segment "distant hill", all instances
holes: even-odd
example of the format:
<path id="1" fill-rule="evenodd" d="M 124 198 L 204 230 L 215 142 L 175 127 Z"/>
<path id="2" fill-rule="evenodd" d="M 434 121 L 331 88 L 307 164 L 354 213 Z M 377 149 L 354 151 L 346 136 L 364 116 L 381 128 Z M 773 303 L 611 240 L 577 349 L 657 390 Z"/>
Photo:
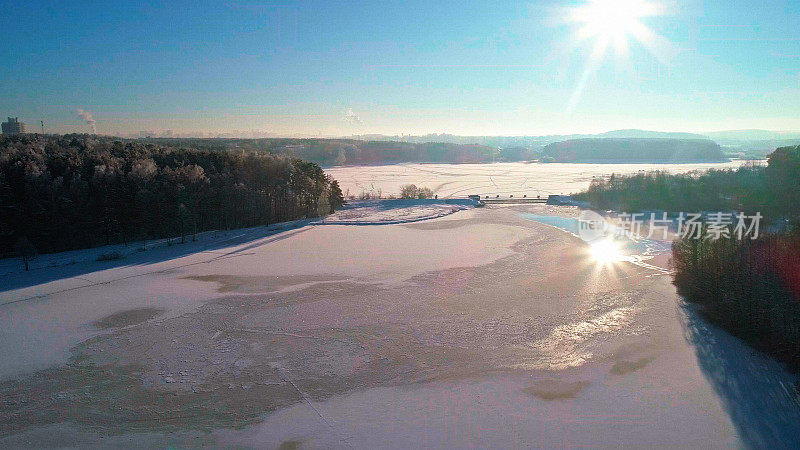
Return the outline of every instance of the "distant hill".
<path id="1" fill-rule="evenodd" d="M 609 156 L 582 157 L 581 161 L 634 161 L 651 161 L 666 162 L 683 160 L 690 161 L 725 160 L 725 156 L 743 158 L 763 158 L 777 147 L 800 144 L 800 133 L 753 130 L 739 130 L 702 134 L 654 131 L 637 129 L 620 129 L 597 134 L 550 135 L 540 136 L 466 136 L 447 134 L 409 135 L 361 135 L 348 138 L 243 138 L 221 137 L 216 138 L 162 137 L 141 138 L 137 140 L 172 146 L 186 146 L 199 149 L 216 150 L 232 149 L 286 155 L 303 159 L 325 166 L 350 165 L 373 165 L 412 162 L 467 163 L 508 162 L 556 158 L 542 152 L 550 145 L 561 142 L 599 139 L 610 140 L 600 147 L 609 149 Z M 614 139 L 621 140 L 639 139 L 652 140 L 703 141 L 697 145 L 691 144 L 685 149 L 677 143 L 663 144 L 649 141 L 648 146 L 671 146 L 672 150 L 665 150 L 655 158 L 645 149 L 629 143 L 615 154 L 611 150 Z M 718 155 L 712 148 L 715 142 L 722 146 L 723 156 Z M 695 147 L 708 149 L 697 154 L 693 153 Z M 714 143 L 708 139 L 713 136 Z"/>
<path id="2" fill-rule="evenodd" d="M 524 147 L 532 149 L 539 148 L 551 143 L 575 139 L 598 138 L 657 138 L 680 139 L 708 139 L 706 135 L 678 132 L 664 132 L 634 129 L 621 129 L 595 134 L 542 135 L 538 136 L 466 136 L 447 134 L 410 135 L 384 135 L 374 134 L 352 136 L 356 140 L 409 142 L 414 143 L 442 142 L 447 143 L 485 145 L 499 147 Z"/>
<path id="3" fill-rule="evenodd" d="M 483 163 L 497 161 L 517 161 L 534 159 L 536 155 L 524 148 L 518 148 L 501 151 L 497 147 L 469 144 L 457 144 L 437 142 L 417 143 L 386 141 L 365 141 L 350 139 L 315 139 L 281 138 L 244 139 L 234 138 L 147 138 L 138 140 L 162 145 L 191 147 L 206 150 L 228 150 L 274 154 L 298 158 L 325 166 L 350 165 L 374 165 L 413 162 L 446 163 Z"/>
<path id="4" fill-rule="evenodd" d="M 668 139 L 634 138 L 625 139 L 613 138 L 590 138 L 588 139 L 575 139 L 549 144 L 541 150 L 542 160 L 550 160 L 556 162 L 638 163 L 677 163 L 720 162 L 728 160 L 717 143 L 706 139 Z"/>
<path id="5" fill-rule="evenodd" d="M 298 158 L 325 166 L 356 165 L 374 165 L 415 162 L 420 163 L 477 163 L 527 161 L 536 159 L 566 162 L 712 162 L 728 160 L 718 144 L 706 139 L 626 138 L 591 138 L 567 139 L 533 147 L 510 140 L 506 141 L 510 145 L 500 146 L 438 142 L 405 142 L 374 140 L 368 141 L 352 139 L 276 138 L 247 139 L 233 138 L 145 138 L 136 141 L 174 147 L 188 147 L 204 150 L 226 150 L 273 154 Z"/>
<path id="6" fill-rule="evenodd" d="M 800 132 L 783 132 L 754 129 L 748 130 L 731 130 L 705 133 L 706 136 L 717 141 L 773 141 L 800 140 Z"/>
<path id="7" fill-rule="evenodd" d="M 708 137 L 703 135 L 691 133 L 679 132 L 663 132 L 634 129 L 625 129 L 623 130 L 616 130 L 598 134 L 594 137 L 613 138 L 621 138 L 654 139 L 658 138 L 669 139 L 702 139 L 707 141 Z"/>
<path id="8" fill-rule="evenodd" d="M 723 147 L 723 151 L 732 156 L 743 158 L 764 158 L 778 147 L 794 146 L 800 144 L 800 132 L 781 132 L 765 130 L 752 129 L 750 130 L 736 130 L 713 132 L 705 133 L 711 138 Z"/>

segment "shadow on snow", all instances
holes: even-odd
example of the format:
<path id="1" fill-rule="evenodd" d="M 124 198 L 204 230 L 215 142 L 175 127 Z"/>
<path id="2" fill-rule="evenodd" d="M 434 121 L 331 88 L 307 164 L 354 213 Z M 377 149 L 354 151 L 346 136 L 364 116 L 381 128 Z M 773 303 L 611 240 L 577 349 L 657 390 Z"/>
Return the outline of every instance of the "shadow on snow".
<path id="1" fill-rule="evenodd" d="M 788 372 L 782 364 L 768 356 L 750 347 L 742 341 L 705 321 L 692 304 L 681 305 L 685 336 L 694 346 L 699 365 L 705 376 L 723 401 L 725 407 L 741 438 L 749 448 L 789 448 L 795 446 L 800 435 L 800 392 L 798 392 L 797 377 Z"/>

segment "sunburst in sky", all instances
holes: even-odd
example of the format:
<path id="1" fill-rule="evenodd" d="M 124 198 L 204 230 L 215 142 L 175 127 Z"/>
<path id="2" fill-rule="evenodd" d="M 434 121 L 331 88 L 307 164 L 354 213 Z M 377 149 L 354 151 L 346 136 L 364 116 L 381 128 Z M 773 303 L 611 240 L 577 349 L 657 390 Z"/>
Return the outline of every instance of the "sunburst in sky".
<path id="1" fill-rule="evenodd" d="M 48 132 L 88 132 L 95 123 L 98 132 L 131 136 L 349 136 L 355 134 L 537 135 L 591 133 L 631 128 L 702 133 L 735 129 L 798 130 L 800 113 L 800 69 L 797 34 L 800 0 L 754 2 L 750 0 L 533 0 L 522 2 L 489 2 L 478 0 L 428 0 L 331 2 L 326 0 L 149 2 L 118 0 L 102 7 L 58 8 L 49 0 L 5 1 L 0 28 L 14 43 L 0 48 L 0 118 L 16 117 L 32 126 L 43 119 Z M 75 113 L 79 110 L 92 113 L 92 122 Z"/>
<path id="2" fill-rule="evenodd" d="M 566 22 L 578 26 L 574 38 L 579 42 L 593 41 L 592 51 L 586 63 L 583 73 L 574 90 L 567 107 L 568 114 L 572 112 L 579 101 L 589 77 L 598 69 L 609 49 L 612 45 L 617 57 L 627 57 L 631 39 L 640 44 L 660 60 L 665 60 L 668 47 L 668 42 L 656 33 L 644 23 L 645 19 L 666 15 L 667 9 L 663 3 L 644 0 L 590 0 L 584 5 L 569 9 L 566 14 Z"/>

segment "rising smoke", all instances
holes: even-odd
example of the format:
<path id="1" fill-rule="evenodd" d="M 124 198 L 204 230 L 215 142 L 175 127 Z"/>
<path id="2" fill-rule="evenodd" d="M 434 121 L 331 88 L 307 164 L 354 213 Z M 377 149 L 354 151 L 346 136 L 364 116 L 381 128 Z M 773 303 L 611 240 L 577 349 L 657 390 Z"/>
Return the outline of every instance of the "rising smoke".
<path id="1" fill-rule="evenodd" d="M 81 119 L 87 124 L 91 126 L 93 135 L 97 133 L 96 126 L 96 121 L 93 116 L 90 112 L 82 109 L 77 109 L 76 112 L 80 119 Z"/>
<path id="2" fill-rule="evenodd" d="M 362 125 L 364 124 L 360 117 L 354 112 L 352 108 L 347 108 L 342 119 L 346 122 L 351 124 Z"/>

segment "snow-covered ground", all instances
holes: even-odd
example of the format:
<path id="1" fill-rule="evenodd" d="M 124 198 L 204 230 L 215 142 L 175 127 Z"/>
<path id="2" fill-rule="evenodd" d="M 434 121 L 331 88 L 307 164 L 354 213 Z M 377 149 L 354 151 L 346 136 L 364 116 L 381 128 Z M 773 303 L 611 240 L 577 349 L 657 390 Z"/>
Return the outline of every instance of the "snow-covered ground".
<path id="1" fill-rule="evenodd" d="M 150 256 L 155 249 L 159 257 L 176 257 L 202 250 L 212 246 L 224 247 L 234 245 L 237 241 L 249 239 L 253 237 L 300 227 L 314 222 L 314 219 L 304 219 L 265 226 L 225 231 L 209 231 L 186 236 L 183 244 L 180 237 L 174 238 L 132 242 L 126 245 L 120 244 L 110 245 L 93 248 L 49 254 L 37 255 L 29 263 L 30 273 L 24 273 L 22 262 L 16 258 L 0 259 L 0 276 L 9 277 L 4 279 L 5 283 L 12 282 L 1 287 L 14 287 L 14 277 L 22 276 L 30 282 L 43 281 L 36 276 L 66 278 L 71 274 L 64 267 L 79 264 L 90 271 L 102 270 L 110 265 L 119 265 L 113 261 L 121 261 L 125 264 L 129 264 L 131 259 L 138 260 L 135 254 L 148 252 Z M 110 258 L 103 258 L 107 255 L 115 255 Z M 102 264 L 90 264 L 97 261 Z M 44 271 L 39 269 L 49 269 Z"/>
<path id="2" fill-rule="evenodd" d="M 407 223 L 441 217 L 475 207 L 478 202 L 467 199 L 383 199 L 381 200 L 351 201 L 340 210 L 324 218 L 298 220 L 265 226 L 233 230 L 209 231 L 185 236 L 185 242 L 181 243 L 181 238 L 175 238 L 132 242 L 127 245 L 117 244 L 94 248 L 50 254 L 38 255 L 29 262 L 30 271 L 25 271 L 21 260 L 17 258 L 0 259 L 0 304 L 14 300 L 3 292 L 24 286 L 41 285 L 49 281 L 77 278 L 81 275 L 121 266 L 139 265 L 160 260 L 171 260 L 195 253 L 233 246 L 276 233 L 316 225 L 378 225 Z M 58 286 L 64 288 L 63 281 Z"/>
<path id="3" fill-rule="evenodd" d="M 401 185 L 411 184 L 432 189 L 439 197 L 465 197 L 470 194 L 485 195 L 546 196 L 550 194 L 569 194 L 585 190 L 593 178 L 607 176 L 611 174 L 630 174 L 642 171 L 665 170 L 675 174 L 712 168 L 737 168 L 746 161 L 735 160 L 727 163 L 675 164 L 626 164 L 526 163 L 522 162 L 482 164 L 402 164 L 375 166 L 345 166 L 328 168 L 324 170 L 336 179 L 346 194 L 357 196 L 363 192 L 380 193 L 384 196 L 399 194 Z"/>
<path id="4" fill-rule="evenodd" d="M 351 201 L 341 210 L 323 219 L 320 223 L 331 224 L 374 225 L 405 223 L 441 217 L 477 206 L 477 201 L 466 199 L 444 199 L 440 200 L 430 199 L 411 200 L 407 199 L 398 199 L 396 200 L 377 200 Z"/>
<path id="5" fill-rule="evenodd" d="M 208 284 L 175 277 L 176 273 L 203 276 L 210 272 L 205 267 L 220 267 L 223 261 L 231 261 L 226 274 L 239 277 L 273 276 L 292 278 L 285 283 L 288 288 L 309 287 L 316 277 L 386 283 L 398 283 L 424 271 L 488 262 L 511 252 L 502 245 L 513 239 L 512 234 L 502 229 L 491 230 L 485 224 L 469 227 L 488 236 L 485 243 L 455 257 L 459 241 L 440 242 L 431 234 L 400 228 L 398 238 L 414 243 L 400 248 L 385 245 L 383 227 L 366 227 L 357 234 L 342 232 L 341 223 L 347 223 L 353 213 L 353 224 L 402 223 L 446 215 L 473 207 L 476 202 L 468 200 L 382 200 L 369 203 L 364 209 L 349 207 L 323 219 L 311 219 L 237 230 L 202 233 L 180 245 L 180 239 L 148 241 L 143 252 L 141 242 L 38 256 L 31 262 L 31 270 L 26 271 L 18 258 L 0 259 L 3 276 L 0 286 L 0 323 L 6 324 L 0 331 L 0 359 L 7 362 L 0 366 L 0 377 L 65 361 L 73 345 L 98 333 L 91 322 L 119 311 L 140 308 L 164 309 L 167 316 L 184 313 L 219 295 Z M 108 261 L 98 261 L 98 256 L 116 251 L 121 258 Z M 436 248 L 445 253 L 431 253 L 430 248 Z M 379 265 L 364 262 L 383 261 Z"/>
<path id="6" fill-rule="evenodd" d="M 461 203 L 370 203 L 340 212 L 339 223 L 298 223 L 287 229 L 259 228 L 204 235 L 196 241 L 129 252 L 119 261 L 95 261 L 102 249 L 49 257 L 76 263 L 21 272 L 8 262 L 0 299 L 0 447 L 61 446 L 215 446 L 339 448 L 442 447 L 685 447 L 792 446 L 800 432 L 796 379 L 775 362 L 702 321 L 681 303 L 664 271 L 624 262 L 601 266 L 592 260 L 584 243 L 568 233 L 531 219 L 529 215 L 575 217 L 575 208 L 538 205 L 471 208 L 426 221 Z M 348 226 L 345 220 L 383 225 Z"/>

